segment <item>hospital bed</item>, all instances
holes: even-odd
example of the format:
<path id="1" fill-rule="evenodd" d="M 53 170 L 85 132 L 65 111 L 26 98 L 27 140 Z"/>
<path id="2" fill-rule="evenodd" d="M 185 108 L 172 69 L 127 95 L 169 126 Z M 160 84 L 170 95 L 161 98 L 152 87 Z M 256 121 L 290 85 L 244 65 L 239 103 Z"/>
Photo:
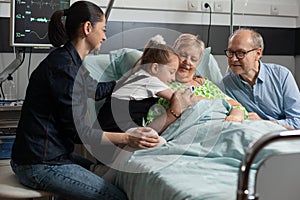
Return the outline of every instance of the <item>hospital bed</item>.
<path id="1" fill-rule="evenodd" d="M 245 169 L 251 169 L 244 183 L 248 181 L 247 187 L 240 191 L 238 185 L 239 176 L 244 168 L 243 163 L 244 158 L 249 161 L 246 155 L 248 145 L 264 136 L 270 134 L 267 129 L 274 129 L 274 133 L 286 131 L 270 124 L 258 122 L 252 124 L 249 122 L 252 127 L 249 127 L 245 121 L 245 124 L 239 125 L 235 123 L 223 124 L 223 128 L 214 126 L 208 129 L 207 124 L 185 129 L 178 132 L 173 129 L 169 130 L 175 133 L 175 138 L 170 139 L 168 135 L 164 135 L 168 143 L 164 146 L 148 150 L 141 150 L 134 152 L 128 160 L 123 163 L 115 179 L 115 184 L 126 192 L 129 199 L 177 199 L 183 199 L 214 200 L 220 199 L 229 200 L 233 200 L 237 198 L 240 200 L 253 199 L 299 199 L 299 182 L 300 178 L 297 172 L 299 161 L 299 154 L 294 153 L 299 151 L 299 142 L 290 143 L 286 141 L 282 143 L 272 145 L 261 152 L 257 159 L 252 161 L 252 166 Z M 269 159 L 281 156 L 281 154 L 288 156 L 289 160 L 281 160 L 277 159 L 278 163 L 270 162 Z M 282 198 L 284 190 L 277 186 L 282 182 L 289 192 L 287 198 Z M 279 168 L 279 172 L 267 175 L 263 172 L 269 173 L 273 171 L 268 167 Z M 285 179 L 292 179 L 293 184 L 287 184 Z M 266 182 L 265 177 L 273 178 L 277 176 L 277 180 L 272 179 Z M 286 172 L 293 173 L 285 177 L 282 172 Z M 266 197 L 271 193 L 271 198 Z M 278 198 L 273 198 L 275 193 Z M 246 195 L 240 197 L 241 193 Z M 219 130 L 214 132 L 213 129 Z M 202 129 L 206 130 L 204 133 Z M 291 133 L 289 130 L 287 134 Z M 257 187 L 255 191 L 252 190 Z M 277 194 L 273 191 L 276 190 Z"/>
<path id="2" fill-rule="evenodd" d="M 238 180 L 237 193 L 237 200 L 257 200 L 261 199 L 264 200 L 280 200 L 284 199 L 293 200 L 300 200 L 300 185 L 299 187 L 300 179 L 299 171 L 300 161 L 300 152 L 275 155 L 271 156 L 264 160 L 257 170 L 254 182 L 255 186 L 253 188 L 249 187 L 249 181 L 251 166 L 254 160 L 261 150 L 272 143 L 289 140 L 300 140 L 300 130 L 294 130 L 292 131 L 288 131 L 276 132 L 262 136 L 261 138 L 250 145 L 240 167 Z"/>
<path id="3" fill-rule="evenodd" d="M 260 199 L 271 200 L 287 199 L 292 200 L 300 199 L 299 189 L 298 189 L 300 177 L 297 168 L 300 161 L 300 146 L 298 141 L 286 141 L 286 139 L 299 138 L 299 131 L 289 131 L 278 125 L 263 121 L 245 121 L 241 123 L 224 123 L 223 119 L 226 111 L 221 100 L 207 102 L 203 101 L 196 104 L 182 115 L 177 121 L 167 128 L 162 135 L 168 142 L 164 145 L 157 148 L 121 153 L 126 154 L 125 159 L 120 159 L 117 167 L 118 171 L 115 175 L 114 183 L 125 191 L 130 200 L 151 200 L 182 199 L 189 200 L 193 199 L 206 200 L 233 200 Z M 88 56 L 83 63 L 95 78 L 106 81 L 119 79 L 135 62 L 142 52 L 132 49 L 123 48 L 111 52 L 107 55 Z M 218 66 L 210 52 L 208 47 L 203 54 L 202 61 L 196 72 L 207 77 L 215 83 L 220 83 L 221 74 Z M 93 123 L 101 103 L 92 104 L 89 118 Z M 291 185 L 285 182 L 285 175 L 292 181 Z M 111 0 L 107 10 L 111 10 L 113 4 Z M 233 14 L 231 0 L 231 19 Z M 289 196 L 283 196 L 286 190 Z M 231 33 L 233 27 L 231 22 Z"/>
<path id="4" fill-rule="evenodd" d="M 216 100 L 214 101 L 202 101 L 196 104 L 185 112 L 181 117 L 170 126 L 166 130 L 162 135 L 168 142 L 161 147 L 133 152 L 125 152 L 125 159 L 120 159 L 117 166 L 111 166 L 119 171 L 115 175 L 114 183 L 123 190 L 125 191 L 129 199 L 144 200 L 188 199 L 211 200 L 233 200 L 238 197 L 237 192 L 248 194 L 241 199 L 252 198 L 252 194 L 255 183 L 254 184 L 255 175 L 259 168 L 264 168 L 264 160 L 270 156 L 284 153 L 293 156 L 297 156 L 296 152 L 300 152 L 300 145 L 294 141 L 286 141 L 271 145 L 262 150 L 252 161 L 249 172 L 247 191 L 238 189 L 238 183 L 239 177 L 242 173 L 240 167 L 242 168 L 244 160 L 251 149 L 247 151 L 249 145 L 266 135 L 274 133 L 285 133 L 286 129 L 278 125 L 264 121 L 249 121 L 247 120 L 242 123 L 228 123 L 222 122 L 227 111 L 222 100 Z M 123 48 L 110 52 L 104 55 L 90 55 L 84 60 L 83 65 L 90 71 L 92 76 L 99 80 L 106 81 L 118 79 L 133 65 L 141 54 L 139 50 Z M 89 118 L 93 124 L 96 114 L 95 106 L 102 106 L 98 104 L 92 104 Z M 299 130 L 295 132 L 289 131 L 287 133 L 295 133 L 299 134 Z M 257 189 L 261 193 L 261 189 Z"/>
<path id="5" fill-rule="evenodd" d="M 256 200 L 260 199 L 267 200 L 283 200 L 281 199 L 295 200 L 300 198 L 299 185 L 300 179 L 298 170 L 300 154 L 293 152 L 299 144 L 295 143 L 290 148 L 288 143 L 282 144 L 269 149 L 255 162 L 254 166 L 244 165 L 244 161 L 253 162 L 247 155 L 242 159 L 244 157 L 236 155 L 244 152 L 237 146 L 228 149 L 222 153 L 222 146 L 216 142 L 216 149 L 211 149 L 211 153 L 201 154 L 200 148 L 190 147 L 186 152 L 180 151 L 180 147 L 176 149 L 175 145 L 181 145 L 180 140 L 173 143 L 169 141 L 166 147 L 145 151 L 135 152 L 121 170 L 116 178 L 116 184 L 124 190 L 127 194 L 129 199 L 183 199 L 214 200 L 220 199 L 229 200 L 233 199 L 242 200 Z M 258 139 L 258 144 L 269 139 L 271 140 L 275 137 L 285 135 L 284 137 L 300 137 L 299 131 L 295 132 L 291 131 L 284 131 L 267 134 Z M 246 152 L 257 154 L 255 147 L 250 149 Z M 249 170 L 247 176 L 243 176 L 243 169 Z M 292 153 L 281 151 L 282 148 L 290 149 Z M 239 137 L 235 137 L 233 132 L 231 139 L 239 139 Z M 241 151 L 236 154 L 235 150 Z M 181 140 L 185 141 L 184 136 Z M 227 145 L 231 142 L 226 141 Z"/>

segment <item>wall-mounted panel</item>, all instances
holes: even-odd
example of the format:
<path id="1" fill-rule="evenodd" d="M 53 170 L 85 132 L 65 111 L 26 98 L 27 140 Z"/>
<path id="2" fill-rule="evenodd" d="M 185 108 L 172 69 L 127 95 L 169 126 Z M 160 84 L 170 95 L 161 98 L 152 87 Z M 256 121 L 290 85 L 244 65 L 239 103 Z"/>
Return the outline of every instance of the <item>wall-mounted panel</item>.
<path id="1" fill-rule="evenodd" d="M 176 38 L 179 34 L 184 33 L 191 33 L 197 35 L 206 43 L 208 38 L 208 25 L 175 24 L 163 23 L 150 23 L 128 22 L 123 22 L 123 32 L 118 33 L 110 36 L 116 37 L 111 40 L 122 42 L 118 44 L 116 44 L 112 47 L 142 48 L 145 44 L 148 39 L 156 34 L 161 34 L 165 37 L 167 42 L 171 44 Z M 251 27 L 259 32 L 264 36 L 265 46 L 264 55 L 294 55 L 296 50 L 295 51 L 296 35 L 296 29 L 288 28 L 280 28 L 258 27 Z M 229 35 L 229 26 L 212 26 L 210 32 L 209 44 L 212 48 L 213 53 L 219 55 L 223 55 L 224 53 L 223 49 L 227 48 L 227 42 Z M 105 50 L 108 50 L 110 45 L 104 43 Z M 111 26 L 116 22 L 110 22 Z M 235 30 L 239 27 L 234 27 Z M 108 27 L 108 34 L 110 32 Z M 112 39 L 109 37 L 108 41 Z M 300 35 L 296 36 L 300 38 Z M 119 38 L 118 40 L 115 38 Z"/>
<path id="2" fill-rule="evenodd" d="M 116 49 L 125 47 L 130 48 L 135 48 L 142 49 L 148 39 L 156 34 L 162 34 L 165 38 L 167 42 L 171 44 L 180 33 L 191 33 L 197 35 L 206 43 L 208 42 L 208 26 L 206 25 L 185 24 L 155 23 L 127 22 L 118 22 L 110 21 L 107 26 L 107 34 L 108 40 L 104 42 L 101 51 L 105 53 Z M 300 28 L 296 29 L 292 28 L 281 28 L 259 27 L 252 27 L 263 35 L 265 42 L 265 48 L 264 55 L 292 55 L 299 54 L 300 50 L 299 51 L 300 45 L 299 43 L 300 39 Z M 213 54 L 222 55 L 224 54 L 223 50 L 227 47 L 227 40 L 229 36 L 229 26 L 214 26 L 211 27 L 209 44 L 212 48 Z M 9 19 L 5 18 L 0 18 L 0 24 L 3 29 L 8 31 L 2 31 L 2 36 L 0 39 L 1 43 L 0 48 L 0 52 L 12 52 L 13 49 L 9 46 Z M 34 52 L 49 52 L 46 50 L 34 50 Z"/>
<path id="3" fill-rule="evenodd" d="M 187 12 L 167 11 L 145 10 L 141 10 L 123 9 L 113 8 L 110 15 L 109 20 L 113 21 L 136 22 L 159 23 L 171 23 L 178 24 L 176 23 L 187 24 L 196 24 L 205 25 L 209 24 L 210 18 L 209 13 L 198 12 Z M 233 24 L 237 26 L 244 25 L 251 25 L 255 24 L 256 26 L 267 27 L 296 28 L 296 17 L 270 16 L 249 15 L 237 14 L 233 14 Z M 211 13 L 211 23 L 214 25 L 224 25 L 230 26 L 230 14 L 218 13 Z"/>
<path id="4" fill-rule="evenodd" d="M 162 0 L 123 0 L 121 1 L 115 1 L 114 6 L 115 8 L 128 9 L 151 10 L 160 10 L 190 12 L 208 12 L 203 6 L 204 1 L 205 2 L 209 3 L 211 7 L 213 12 L 220 13 L 230 13 L 232 5 L 234 13 L 238 14 L 257 15 L 289 16 L 298 17 L 299 13 L 298 1 L 276 1 L 278 2 L 270 1 L 266 1 L 261 0 L 253 1 L 233 1 L 233 6 L 230 1 L 226 0 Z M 94 1 L 95 3 L 99 3 L 100 6 L 105 7 L 108 5 L 109 0 L 98 2 Z"/>
<path id="5" fill-rule="evenodd" d="M 266 55 L 294 55 L 296 51 L 295 48 L 296 39 L 296 29 L 288 28 L 271 28 L 257 27 L 253 29 L 255 29 L 260 33 L 261 33 L 264 39 L 265 48 L 264 53 Z M 300 37 L 300 35 L 297 36 L 298 37 Z"/>
<path id="6" fill-rule="evenodd" d="M 296 51 L 296 55 L 300 55 L 300 28 L 297 28 L 295 32 L 296 40 L 295 45 Z M 299 67 L 300 69 L 300 64 Z"/>

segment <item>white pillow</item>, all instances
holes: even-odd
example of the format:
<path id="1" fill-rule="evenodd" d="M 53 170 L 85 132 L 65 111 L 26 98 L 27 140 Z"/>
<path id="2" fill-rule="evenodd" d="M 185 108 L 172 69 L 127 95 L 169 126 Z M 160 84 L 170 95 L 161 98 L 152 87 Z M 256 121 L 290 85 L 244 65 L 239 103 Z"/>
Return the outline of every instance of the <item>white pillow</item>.
<path id="1" fill-rule="evenodd" d="M 82 64 L 90 73 L 91 77 L 100 82 L 106 82 L 120 79 L 124 73 L 131 69 L 136 62 L 141 56 L 142 52 L 135 49 L 122 48 L 117 50 L 112 51 L 108 54 L 90 55 L 86 56 Z M 92 126 L 94 122 L 97 118 L 97 114 L 99 110 L 106 100 L 104 99 L 96 102 L 92 99 L 88 99 L 88 103 L 87 107 L 88 111 L 86 118 L 87 123 L 88 123 Z"/>
<path id="2" fill-rule="evenodd" d="M 197 75 L 201 75 L 206 77 L 211 81 L 217 85 L 219 85 L 221 82 L 223 77 L 220 69 L 217 62 L 211 53 L 211 47 L 207 47 L 203 53 L 200 64 L 199 65 L 195 73 Z"/>
<path id="3" fill-rule="evenodd" d="M 82 65 L 86 67 L 86 68 L 90 73 L 91 77 L 99 81 L 109 81 L 114 80 L 112 76 L 111 78 L 112 75 L 107 72 L 107 68 L 108 68 L 111 62 L 108 54 L 100 54 L 98 55 L 89 55 L 84 58 Z M 105 71 L 105 75 L 104 73 Z"/>
<path id="4" fill-rule="evenodd" d="M 116 50 L 110 51 L 109 54 L 89 55 L 84 59 L 83 64 L 90 72 L 92 77 L 97 80 L 105 82 L 106 81 L 116 80 L 120 78 L 123 74 L 133 67 L 133 66 L 140 57 L 143 52 L 135 49 L 125 48 Z M 204 76 L 216 84 L 220 83 L 223 77 L 220 69 L 217 62 L 211 53 L 211 47 L 207 47 L 204 52 L 202 56 L 201 61 L 199 65 L 196 70 L 195 74 Z"/>

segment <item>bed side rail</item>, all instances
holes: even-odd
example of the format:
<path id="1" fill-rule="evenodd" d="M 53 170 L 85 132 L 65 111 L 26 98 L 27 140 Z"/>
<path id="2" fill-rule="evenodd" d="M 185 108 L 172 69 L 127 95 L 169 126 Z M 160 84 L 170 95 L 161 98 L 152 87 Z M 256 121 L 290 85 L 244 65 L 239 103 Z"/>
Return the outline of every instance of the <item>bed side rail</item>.
<path id="1" fill-rule="evenodd" d="M 277 141 L 287 140 L 291 140 L 300 139 L 300 130 L 287 130 L 289 131 L 276 132 L 264 135 L 264 136 L 257 140 L 253 142 L 249 145 L 240 167 L 239 170 L 238 181 L 237 196 L 237 200 L 253 200 L 256 198 L 253 196 L 249 196 L 249 190 L 248 186 L 249 180 L 249 175 L 251 167 L 252 164 L 255 159 L 257 154 L 266 146 L 271 143 L 273 143 Z"/>

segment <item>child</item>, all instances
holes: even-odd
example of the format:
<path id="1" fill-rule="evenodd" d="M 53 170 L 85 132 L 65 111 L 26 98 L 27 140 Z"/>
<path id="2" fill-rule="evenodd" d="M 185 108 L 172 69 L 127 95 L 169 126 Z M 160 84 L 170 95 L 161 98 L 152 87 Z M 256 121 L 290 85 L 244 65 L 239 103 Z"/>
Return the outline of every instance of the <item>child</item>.
<path id="1" fill-rule="evenodd" d="M 179 66 L 179 57 L 171 47 L 166 45 L 163 39 L 159 34 L 149 40 L 140 59 L 136 63 L 134 68 L 123 76 L 117 83 L 111 96 L 107 98 L 104 104 L 99 111 L 97 118 L 102 130 L 116 132 L 123 130 L 130 133 L 138 126 L 145 126 L 144 119 L 146 121 L 147 113 L 151 106 L 155 104 L 160 97 L 170 100 L 173 94 L 173 90 L 167 85 L 175 80 L 175 74 Z M 107 145 L 100 150 L 101 152 L 105 151 L 108 159 L 99 160 L 92 170 L 95 173 L 108 181 L 113 181 L 115 174 L 115 169 L 123 159 L 127 159 L 132 153 L 130 153 L 137 149 L 129 146 L 125 146 L 119 145 L 118 147 Z M 166 141 L 163 137 L 159 137 L 159 142 L 156 147 L 163 145 Z M 154 129 L 150 134 L 158 136 L 159 135 Z M 109 168 L 105 167 L 103 163 L 109 163 Z"/>
<path id="2" fill-rule="evenodd" d="M 171 47 L 166 44 L 161 36 L 157 35 L 149 40 L 140 59 L 139 60 L 129 76 L 122 78 L 117 84 L 111 97 L 107 99 L 105 103 L 100 110 L 97 118 L 102 129 L 106 131 L 113 131 L 117 132 L 122 130 L 125 131 L 130 128 L 145 125 L 144 121 L 146 120 L 148 109 L 154 104 L 155 104 L 160 97 L 170 100 L 173 94 L 173 90 L 169 88 L 168 84 L 175 80 L 175 74 L 179 65 L 180 58 Z"/>
<path id="3" fill-rule="evenodd" d="M 212 82 L 206 78 L 201 76 L 194 77 L 194 75 L 201 61 L 202 55 L 205 48 L 205 44 L 197 36 L 190 34 L 181 34 L 174 43 L 173 47 L 176 52 L 181 56 L 181 62 L 178 69 L 176 73 L 176 81 L 168 86 L 174 90 L 183 91 L 189 87 L 199 101 L 203 99 L 211 100 L 218 99 L 224 99 L 229 112 L 227 118 L 224 120 L 229 121 L 235 121 L 239 122 L 245 119 L 248 119 L 248 113 L 244 107 L 238 102 L 234 100 L 225 94 Z M 155 128 L 151 122 L 153 121 L 169 108 L 169 101 L 164 99 L 160 99 L 156 105 L 151 107 L 148 114 L 147 118 L 147 122 L 151 123 L 153 128 Z"/>

